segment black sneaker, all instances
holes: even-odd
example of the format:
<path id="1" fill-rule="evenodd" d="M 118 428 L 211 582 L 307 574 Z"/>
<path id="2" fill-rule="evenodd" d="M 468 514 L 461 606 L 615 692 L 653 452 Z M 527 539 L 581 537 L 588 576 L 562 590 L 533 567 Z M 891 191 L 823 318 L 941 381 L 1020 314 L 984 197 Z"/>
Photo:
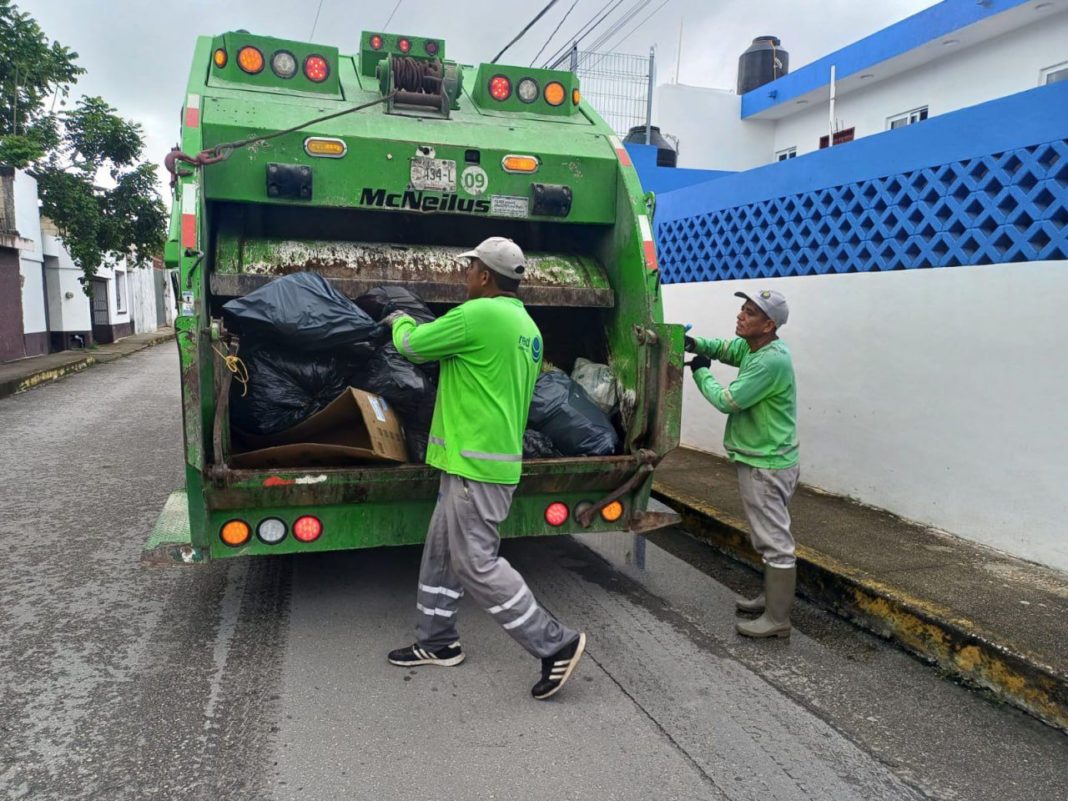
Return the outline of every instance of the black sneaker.
<path id="1" fill-rule="evenodd" d="M 435 651 L 431 651 L 423 648 L 417 643 L 411 646 L 391 651 L 388 655 L 388 661 L 392 664 L 400 666 L 413 666 L 426 665 L 449 666 L 457 665 L 464 661 L 465 656 L 458 641 L 450 645 Z"/>
<path id="2" fill-rule="evenodd" d="M 534 686 L 531 691 L 534 698 L 540 700 L 546 699 L 554 695 L 570 677 L 584 652 L 586 641 L 585 633 L 580 633 L 579 638 L 563 648 L 552 656 L 542 659 L 542 677 Z"/>

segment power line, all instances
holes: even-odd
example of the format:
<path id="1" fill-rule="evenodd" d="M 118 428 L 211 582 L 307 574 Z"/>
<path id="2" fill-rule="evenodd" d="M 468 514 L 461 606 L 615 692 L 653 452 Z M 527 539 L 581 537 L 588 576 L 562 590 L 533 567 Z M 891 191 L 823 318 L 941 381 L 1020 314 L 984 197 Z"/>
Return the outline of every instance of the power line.
<path id="1" fill-rule="evenodd" d="M 403 0 L 398 0 L 387 20 L 383 26 L 382 25 L 382 30 L 386 30 L 388 27 L 396 12 L 400 6 Z"/>
<path id="2" fill-rule="evenodd" d="M 631 7 L 604 32 L 597 37 L 595 41 L 588 46 L 587 50 L 597 51 L 606 41 L 612 37 L 621 29 L 638 13 L 644 9 L 652 0 L 640 0 Z"/>
<path id="3" fill-rule="evenodd" d="M 323 4 L 324 0 L 320 0 L 315 16 L 311 32 L 309 36 L 309 41 L 313 40 L 319 17 Z"/>
<path id="4" fill-rule="evenodd" d="M 524 27 L 522 31 L 497 54 L 489 63 L 496 63 L 499 58 L 514 44 L 526 34 L 534 24 L 536 24 L 559 0 L 550 0 L 550 2 Z"/>
<path id="5" fill-rule="evenodd" d="M 617 0 L 613 6 L 612 0 L 608 0 L 605 4 L 598 9 L 579 29 L 568 38 L 568 42 L 560 47 L 543 63 L 543 67 L 548 67 L 552 64 L 558 63 L 571 48 L 574 43 L 582 38 L 597 25 L 599 16 L 608 8 L 608 14 L 623 1 Z"/>
<path id="6" fill-rule="evenodd" d="M 566 45 L 550 58 L 551 62 L 548 66 L 553 69 L 563 61 L 571 47 L 580 42 L 592 33 L 618 6 L 622 4 L 623 0 L 616 0 L 606 12 L 598 17 L 599 11 L 584 28 L 586 28 L 585 32 L 571 39 L 570 45 Z M 609 5 L 608 2 L 602 9 Z"/>
<path id="7" fill-rule="evenodd" d="M 538 52 L 531 61 L 529 66 L 533 66 L 544 50 L 559 31 L 563 24 L 577 5 L 580 0 L 574 0 L 574 1 L 556 27 L 540 48 Z"/>
<path id="8" fill-rule="evenodd" d="M 655 9 L 640 22 L 636 25 L 625 35 L 622 38 L 615 41 L 606 49 L 610 49 L 621 45 L 650 19 L 658 13 L 667 4 L 672 0 L 664 0 Z"/>

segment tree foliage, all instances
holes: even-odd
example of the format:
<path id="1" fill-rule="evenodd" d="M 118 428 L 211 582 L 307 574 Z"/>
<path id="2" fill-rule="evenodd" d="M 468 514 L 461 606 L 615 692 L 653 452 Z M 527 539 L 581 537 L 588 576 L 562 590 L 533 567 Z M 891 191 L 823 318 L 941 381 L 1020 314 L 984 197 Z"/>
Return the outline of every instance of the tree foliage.
<path id="1" fill-rule="evenodd" d="M 27 169 L 37 180 L 43 213 L 55 223 L 72 258 L 82 268 L 86 286 L 104 260 L 125 256 L 140 264 L 161 250 L 165 235 L 166 213 L 156 189 L 155 165 L 141 161 L 144 144 L 141 125 L 125 120 L 101 97 L 81 97 L 70 110 L 65 108 L 71 86 L 85 70 L 76 64 L 78 54 L 57 42 L 49 40 L 36 21 L 8 0 L 0 0 L 0 162 Z"/>

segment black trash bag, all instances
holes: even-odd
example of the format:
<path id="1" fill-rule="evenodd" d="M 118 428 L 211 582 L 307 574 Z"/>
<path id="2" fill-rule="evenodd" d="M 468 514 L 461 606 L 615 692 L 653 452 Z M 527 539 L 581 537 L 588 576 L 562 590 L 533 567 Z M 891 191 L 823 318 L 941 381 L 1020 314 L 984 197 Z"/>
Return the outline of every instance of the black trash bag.
<path id="1" fill-rule="evenodd" d="M 226 327 L 243 335 L 272 341 L 287 347 L 316 351 L 326 351 L 380 339 L 384 336 L 382 328 L 365 312 L 337 290 L 323 277 L 315 273 L 302 272 L 283 276 L 244 296 L 228 301 L 223 307 Z"/>
<path id="2" fill-rule="evenodd" d="M 355 367 L 349 375 L 351 385 L 380 396 L 395 408 L 404 426 L 410 461 L 420 462 L 425 460 L 427 444 L 436 395 L 436 386 L 433 378 L 417 366 L 406 359 L 391 345 L 385 345 L 377 350 L 371 358 Z"/>
<path id="3" fill-rule="evenodd" d="M 387 315 L 397 311 L 403 312 L 409 315 L 419 323 L 433 322 L 435 316 L 421 299 L 408 289 L 398 286 L 380 286 L 355 299 L 355 303 L 376 321 L 380 321 Z"/>
<path id="4" fill-rule="evenodd" d="M 236 381 L 231 384 L 230 399 L 231 424 L 237 431 L 258 435 L 275 434 L 296 425 L 325 407 L 347 388 L 351 364 L 333 355 L 303 353 L 265 343 L 246 342 L 241 344 L 238 354 L 244 363 L 249 375 L 247 393 L 242 397 L 243 386 Z"/>
<path id="5" fill-rule="evenodd" d="M 523 456 L 525 459 L 542 458 L 553 458 L 563 456 L 560 452 L 555 449 L 551 440 L 547 435 L 531 429 L 527 429 L 524 433 L 523 440 Z"/>
<path id="6" fill-rule="evenodd" d="M 548 436 L 556 449 L 566 456 L 599 456 L 615 454 L 619 447 L 619 438 L 609 418 L 592 401 L 583 388 L 565 373 L 555 370 L 540 375 L 536 382 L 528 419 L 528 427 Z"/>

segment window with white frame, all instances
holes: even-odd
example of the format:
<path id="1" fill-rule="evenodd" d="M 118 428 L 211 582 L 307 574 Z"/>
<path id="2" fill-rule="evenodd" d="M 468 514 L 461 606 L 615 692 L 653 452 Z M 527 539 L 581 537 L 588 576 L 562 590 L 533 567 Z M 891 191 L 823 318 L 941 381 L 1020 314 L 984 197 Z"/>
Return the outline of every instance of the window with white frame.
<path id="1" fill-rule="evenodd" d="M 797 155 L 796 147 L 790 147 L 776 153 L 776 161 L 783 161 L 795 158 Z"/>
<path id="2" fill-rule="evenodd" d="M 928 118 L 928 106 L 923 106 L 898 115 L 892 116 L 887 119 L 887 130 L 891 130 L 920 122 Z"/>
<path id="3" fill-rule="evenodd" d="M 120 314 L 126 311 L 127 301 L 127 288 L 126 273 L 121 271 L 115 270 L 115 278 L 116 310 Z"/>
<path id="4" fill-rule="evenodd" d="M 1068 80 L 1068 61 L 1045 68 L 1041 70 L 1039 85 L 1046 85 L 1061 81 Z"/>

